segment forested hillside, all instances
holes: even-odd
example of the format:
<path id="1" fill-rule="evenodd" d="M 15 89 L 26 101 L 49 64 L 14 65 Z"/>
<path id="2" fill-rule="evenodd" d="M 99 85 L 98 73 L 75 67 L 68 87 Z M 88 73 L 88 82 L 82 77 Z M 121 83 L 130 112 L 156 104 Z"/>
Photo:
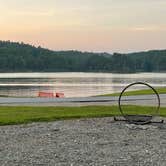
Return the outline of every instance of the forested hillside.
<path id="1" fill-rule="evenodd" d="M 161 71 L 162 72 L 166 71 L 166 50 L 162 50 L 158 51 L 156 50 L 152 51 L 135 53 L 125 54 L 114 53 L 113 55 L 106 53 L 96 53 L 73 51 L 53 51 L 39 47 L 35 47 L 27 44 L 7 41 L 0 41 L 0 72 L 44 72 L 42 71 L 51 72 L 67 71 L 98 72 L 117 72 L 121 73 L 140 72 L 157 72 Z"/>

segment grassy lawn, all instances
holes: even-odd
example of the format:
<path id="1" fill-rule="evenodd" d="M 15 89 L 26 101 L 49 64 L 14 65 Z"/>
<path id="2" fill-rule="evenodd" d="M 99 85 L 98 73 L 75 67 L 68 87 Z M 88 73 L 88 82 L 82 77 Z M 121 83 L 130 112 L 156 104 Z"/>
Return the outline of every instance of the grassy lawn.
<path id="1" fill-rule="evenodd" d="M 35 122 L 45 122 L 58 120 L 63 119 L 86 118 L 99 117 L 105 117 L 116 116 L 120 115 L 120 113 L 117 106 L 94 106 L 74 107 L 12 107 L 8 107 L 4 106 L 6 107 L 0 107 L 0 125 L 4 125 L 19 124 Z M 132 114 L 137 113 L 146 114 L 150 109 L 151 111 L 152 107 L 148 107 L 142 106 L 144 107 L 138 106 L 126 106 L 128 107 L 124 109 L 129 113 Z M 166 116 L 166 108 L 161 108 L 160 113 L 161 116 Z"/>
<path id="2" fill-rule="evenodd" d="M 146 89 L 142 90 L 129 91 L 125 90 L 127 91 L 122 95 L 128 96 L 137 95 L 147 95 L 154 94 L 154 92 L 150 89 Z M 166 94 L 166 88 L 156 88 L 156 91 L 160 94 Z M 100 95 L 103 96 L 118 96 L 121 94 L 119 93 L 112 93 L 114 94 L 110 94 Z"/>

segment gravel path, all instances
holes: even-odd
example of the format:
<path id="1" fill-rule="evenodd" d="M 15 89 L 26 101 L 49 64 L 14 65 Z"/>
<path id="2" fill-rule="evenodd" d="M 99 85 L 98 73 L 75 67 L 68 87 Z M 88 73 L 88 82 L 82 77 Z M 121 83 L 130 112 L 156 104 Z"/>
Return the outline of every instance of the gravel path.
<path id="1" fill-rule="evenodd" d="M 0 126 L 0 165 L 3 166 L 72 166 L 105 166 L 138 166 L 142 165 L 149 166 L 166 166 L 166 124 L 156 124 L 144 125 L 144 126 L 128 124 L 125 122 L 114 122 L 112 118 L 95 118 L 93 119 L 72 120 L 44 123 L 34 123 L 26 125 L 6 126 Z"/>

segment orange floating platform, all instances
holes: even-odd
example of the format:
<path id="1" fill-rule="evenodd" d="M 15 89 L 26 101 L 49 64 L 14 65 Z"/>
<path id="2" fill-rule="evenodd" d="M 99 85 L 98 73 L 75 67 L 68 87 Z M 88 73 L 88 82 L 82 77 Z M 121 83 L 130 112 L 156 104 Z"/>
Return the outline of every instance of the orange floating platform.
<path id="1" fill-rule="evenodd" d="M 65 93 L 58 93 L 60 92 L 55 93 L 55 96 L 53 92 L 39 92 L 38 95 L 38 97 L 42 97 L 51 98 L 58 97 L 56 98 L 61 98 L 65 97 L 64 94 Z"/>
<path id="2" fill-rule="evenodd" d="M 38 97 L 50 97 L 50 98 L 54 97 L 54 93 L 44 92 L 39 92 L 38 95 Z"/>

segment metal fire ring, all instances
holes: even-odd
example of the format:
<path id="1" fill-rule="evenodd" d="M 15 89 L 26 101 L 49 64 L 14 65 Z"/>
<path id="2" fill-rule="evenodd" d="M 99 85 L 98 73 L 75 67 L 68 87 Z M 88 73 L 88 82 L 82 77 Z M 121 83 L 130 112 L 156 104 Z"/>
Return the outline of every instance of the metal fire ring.
<path id="1" fill-rule="evenodd" d="M 137 82 L 130 84 L 123 89 L 119 97 L 118 103 L 119 105 L 119 109 L 122 115 L 129 123 L 140 124 L 145 124 L 150 123 L 154 115 L 155 116 L 157 116 L 159 112 L 160 106 L 160 98 L 158 93 L 153 87 L 146 83 L 142 82 Z M 132 86 L 135 85 L 136 85 L 139 84 L 147 86 L 152 89 L 155 94 L 156 94 L 158 102 L 158 104 L 156 108 L 156 111 L 155 111 L 153 116 L 151 115 L 125 115 L 122 109 L 121 104 L 121 98 L 123 94 L 126 90 L 127 89 Z"/>

